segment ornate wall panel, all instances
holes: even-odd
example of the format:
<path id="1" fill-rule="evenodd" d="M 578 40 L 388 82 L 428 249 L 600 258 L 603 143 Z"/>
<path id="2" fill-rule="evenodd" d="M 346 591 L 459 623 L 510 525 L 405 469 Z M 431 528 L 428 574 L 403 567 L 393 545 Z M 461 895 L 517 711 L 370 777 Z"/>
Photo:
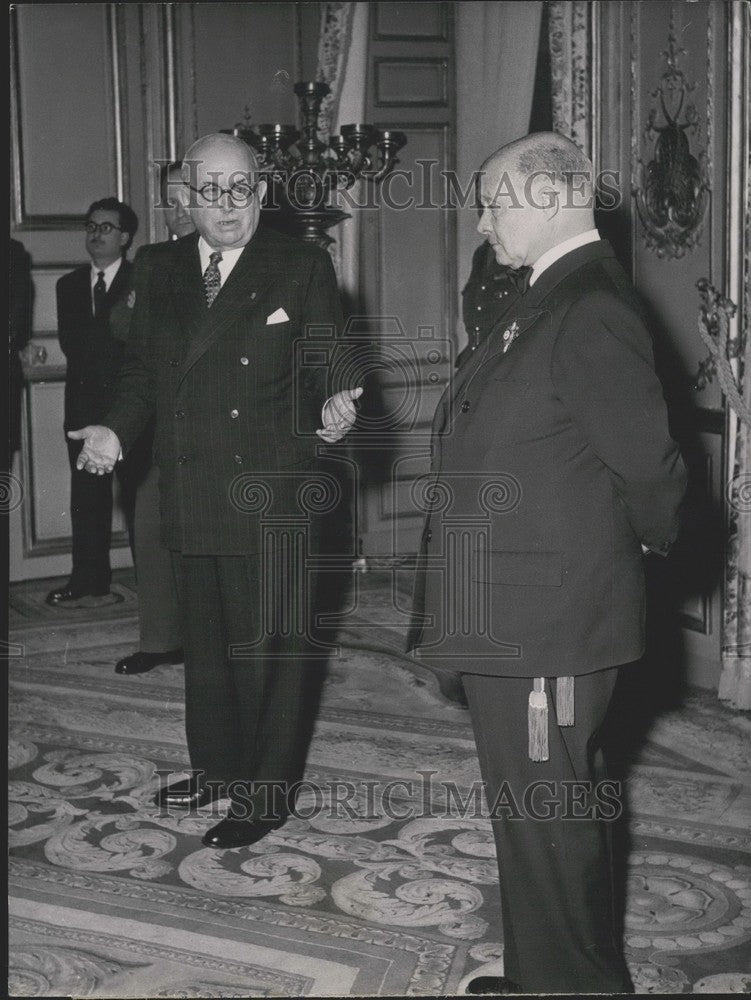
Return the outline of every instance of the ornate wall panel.
<path id="1" fill-rule="evenodd" d="M 115 5 L 95 4 L 64 5 L 56 17 L 49 5 L 19 5 L 13 10 L 12 26 L 15 36 L 12 66 L 12 107 L 14 131 L 20 141 L 14 144 L 14 222 L 17 228 L 69 227 L 81 218 L 91 200 L 91 190 L 124 197 L 126 179 L 123 89 L 122 20 Z M 77 128 L 70 128 L 74 115 Z"/>
<path id="2" fill-rule="evenodd" d="M 375 106 L 379 108 L 404 106 L 447 107 L 449 98 L 448 91 L 448 61 L 444 59 L 423 58 L 419 59 L 406 57 L 397 59 L 380 59 L 375 62 Z"/>
<path id="3" fill-rule="evenodd" d="M 614 241 L 621 260 L 631 268 L 634 281 L 645 303 L 655 337 L 657 356 L 677 432 L 692 470 L 692 514 L 688 535 L 696 558 L 688 558 L 694 574 L 680 608 L 686 676 L 691 682 L 712 686 L 718 682 L 720 656 L 722 530 L 725 475 L 725 403 L 718 381 L 701 377 L 708 350 L 697 329 L 701 301 L 697 282 L 704 278 L 725 293 L 731 268 L 730 223 L 738 209 L 728 204 L 729 128 L 728 55 L 733 4 L 703 0 L 691 3 L 637 0 L 596 5 L 594 69 L 596 73 L 594 127 L 598 168 L 613 172 L 620 195 L 620 205 L 603 215 L 601 226 Z"/>
<path id="4" fill-rule="evenodd" d="M 417 2 L 401 3 L 380 2 L 375 5 L 375 16 L 374 37 L 376 41 L 395 40 L 448 41 L 450 4 Z"/>

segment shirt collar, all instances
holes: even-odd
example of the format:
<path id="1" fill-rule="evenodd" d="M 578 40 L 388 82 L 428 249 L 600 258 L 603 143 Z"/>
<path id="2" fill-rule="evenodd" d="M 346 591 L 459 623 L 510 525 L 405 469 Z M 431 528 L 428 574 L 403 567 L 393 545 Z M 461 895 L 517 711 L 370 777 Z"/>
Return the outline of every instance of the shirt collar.
<path id="1" fill-rule="evenodd" d="M 574 250 L 593 242 L 599 241 L 601 237 L 597 229 L 593 228 L 564 241 L 551 248 L 539 257 L 532 267 L 529 282 L 530 288 L 544 271 L 561 258 Z"/>
<path id="2" fill-rule="evenodd" d="M 202 273 L 209 264 L 209 259 L 214 250 L 206 241 L 203 236 L 199 236 L 198 247 L 200 257 Z M 222 261 L 220 265 L 230 265 L 230 268 L 234 266 L 245 248 L 245 246 L 231 249 L 220 249 L 222 256 Z"/>
<path id="3" fill-rule="evenodd" d="M 97 267 L 92 260 L 91 267 L 91 284 L 92 288 L 97 281 L 100 271 L 103 272 L 103 276 L 106 287 L 109 289 L 122 264 L 123 258 L 120 257 L 105 268 Z"/>

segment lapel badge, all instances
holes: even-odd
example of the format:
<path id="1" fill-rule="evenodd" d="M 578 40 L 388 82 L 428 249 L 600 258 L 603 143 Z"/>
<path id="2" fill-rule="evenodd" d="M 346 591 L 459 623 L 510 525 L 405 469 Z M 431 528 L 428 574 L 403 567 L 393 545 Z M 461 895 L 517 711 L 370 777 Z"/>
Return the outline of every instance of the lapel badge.
<path id="1" fill-rule="evenodd" d="M 510 327 L 503 332 L 503 353 L 505 353 L 520 333 L 520 329 L 516 320 L 514 320 Z"/>

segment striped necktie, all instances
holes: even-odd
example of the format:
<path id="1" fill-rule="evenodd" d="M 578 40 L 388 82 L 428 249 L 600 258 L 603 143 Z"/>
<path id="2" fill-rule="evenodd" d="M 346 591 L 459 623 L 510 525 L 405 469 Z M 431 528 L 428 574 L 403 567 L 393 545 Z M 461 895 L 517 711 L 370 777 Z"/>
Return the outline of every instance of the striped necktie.
<path id="1" fill-rule="evenodd" d="M 220 290 L 221 284 L 221 277 L 218 265 L 223 258 L 221 252 L 215 251 L 210 254 L 209 263 L 203 275 L 207 305 L 210 308 Z"/>

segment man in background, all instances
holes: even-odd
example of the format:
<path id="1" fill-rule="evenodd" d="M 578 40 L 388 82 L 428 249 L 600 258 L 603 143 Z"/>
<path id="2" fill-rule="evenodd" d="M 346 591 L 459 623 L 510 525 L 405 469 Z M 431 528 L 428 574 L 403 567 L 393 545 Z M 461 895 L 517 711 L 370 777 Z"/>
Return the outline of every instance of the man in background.
<path id="1" fill-rule="evenodd" d="M 124 355 L 125 345 L 115 334 L 110 323 L 113 307 L 128 294 L 131 278 L 131 266 L 125 256 L 137 230 L 138 220 L 132 208 L 112 197 L 93 202 L 85 216 L 85 247 L 92 262 L 63 276 L 57 283 L 57 308 L 59 341 L 67 363 L 65 389 L 64 431 L 101 421 L 113 399 L 113 390 Z M 112 474 L 103 472 L 99 477 L 91 477 L 76 467 L 82 443 L 68 439 L 67 443 L 71 473 L 70 511 L 72 530 L 72 571 L 68 582 L 47 594 L 46 602 L 53 606 L 75 606 L 80 599 L 105 597 L 110 591 L 111 570 L 109 557 L 113 503 Z M 123 509 L 131 532 L 134 504 L 134 482 L 141 456 L 135 453 L 118 471 Z"/>
<path id="2" fill-rule="evenodd" d="M 159 471 L 157 465 L 151 460 L 142 480 L 138 483 L 135 502 L 134 549 L 139 609 L 139 649 L 118 661 L 114 669 L 117 674 L 134 675 L 147 672 L 159 665 L 183 662 L 177 594 L 171 555 L 161 542 L 159 504 Z M 159 177 L 159 199 L 155 209 L 162 215 L 171 239 L 189 236 L 196 231 L 185 203 L 175 196 L 175 191 L 183 185 L 180 160 L 161 166 Z M 133 278 L 134 290 L 127 303 L 118 309 L 124 329 L 123 333 L 127 338 L 133 306 L 138 293 L 139 277 L 143 261 L 149 256 L 143 247 L 134 259 Z M 154 424 L 153 417 L 143 435 L 143 444 L 151 457 L 153 449 Z"/>

